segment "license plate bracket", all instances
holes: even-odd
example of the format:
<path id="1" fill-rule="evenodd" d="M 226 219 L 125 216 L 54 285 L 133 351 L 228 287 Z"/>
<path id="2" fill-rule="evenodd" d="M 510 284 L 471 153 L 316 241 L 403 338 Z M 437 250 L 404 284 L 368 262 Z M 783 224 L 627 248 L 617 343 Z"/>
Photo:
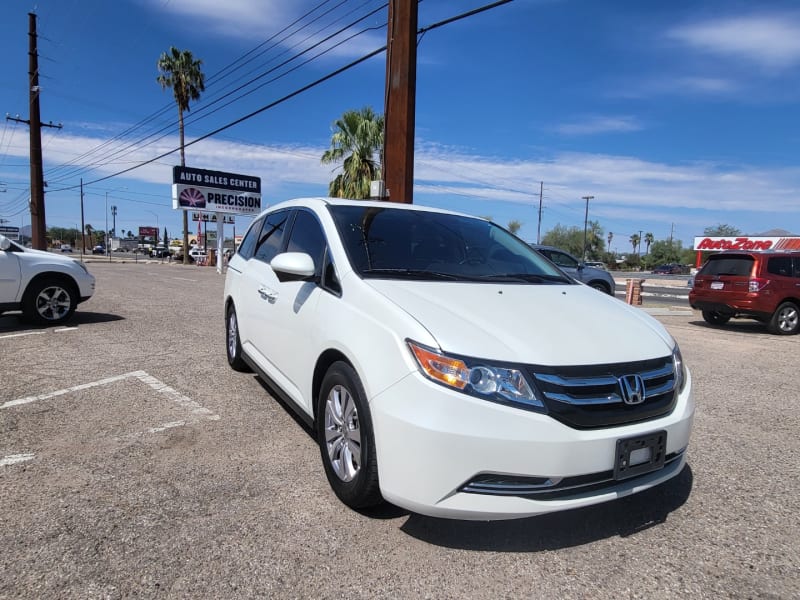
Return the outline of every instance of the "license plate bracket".
<path id="1" fill-rule="evenodd" d="M 666 450 L 667 434 L 665 429 L 640 436 L 617 440 L 614 470 L 614 480 L 623 480 L 660 469 L 664 466 Z"/>

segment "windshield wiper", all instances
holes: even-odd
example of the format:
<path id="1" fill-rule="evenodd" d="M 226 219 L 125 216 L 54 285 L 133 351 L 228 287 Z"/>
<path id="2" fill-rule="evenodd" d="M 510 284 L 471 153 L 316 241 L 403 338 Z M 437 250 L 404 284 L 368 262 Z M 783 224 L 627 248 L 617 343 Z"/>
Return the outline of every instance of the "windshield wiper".
<path id="1" fill-rule="evenodd" d="M 503 274 L 499 274 L 487 275 L 483 277 L 484 279 L 497 280 L 518 281 L 530 283 L 565 283 L 567 282 L 563 277 L 555 275 L 536 274 L 524 273 L 507 273 Z"/>
<path id="2" fill-rule="evenodd" d="M 446 273 L 419 269 L 395 268 L 372 268 L 361 271 L 365 275 L 385 275 L 400 278 L 420 279 L 431 280 L 454 280 L 461 279 L 461 277 Z"/>

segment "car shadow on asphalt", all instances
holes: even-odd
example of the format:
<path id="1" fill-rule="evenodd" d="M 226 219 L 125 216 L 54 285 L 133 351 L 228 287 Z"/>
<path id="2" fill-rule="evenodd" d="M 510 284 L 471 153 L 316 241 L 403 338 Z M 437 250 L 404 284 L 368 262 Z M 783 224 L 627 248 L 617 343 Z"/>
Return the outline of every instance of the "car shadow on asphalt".
<path id="1" fill-rule="evenodd" d="M 712 325 L 702 320 L 698 320 L 690 321 L 689 324 L 695 326 L 706 329 L 722 332 L 727 331 L 733 333 L 733 332 L 751 334 L 759 334 L 767 336 L 772 336 L 767 329 L 767 325 L 754 320 L 742 319 L 732 320 L 723 325 Z"/>
<path id="2" fill-rule="evenodd" d="M 26 321 L 23 317 L 21 312 L 11 312 L 0 315 L 0 333 L 17 333 L 25 331 L 78 326 L 110 322 L 124 320 L 124 317 L 118 315 L 106 313 L 80 311 L 75 313 L 71 319 L 63 323 L 56 325 L 39 325 Z"/>
<path id="3" fill-rule="evenodd" d="M 627 537 L 666 522 L 670 514 L 686 503 L 693 485 L 692 471 L 688 463 L 677 476 L 665 483 L 640 493 L 617 500 L 593 506 L 521 519 L 502 521 L 464 521 L 441 519 L 412 514 L 400 528 L 404 533 L 427 543 L 455 549 L 503 552 L 536 552 L 578 546 L 616 536 Z"/>

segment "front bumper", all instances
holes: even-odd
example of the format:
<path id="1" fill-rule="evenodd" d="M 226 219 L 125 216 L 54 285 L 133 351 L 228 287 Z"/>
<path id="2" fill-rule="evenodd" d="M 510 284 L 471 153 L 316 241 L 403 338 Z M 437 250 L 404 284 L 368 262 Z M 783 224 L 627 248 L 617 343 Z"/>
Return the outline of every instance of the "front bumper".
<path id="1" fill-rule="evenodd" d="M 684 466 L 694 412 L 691 377 L 688 371 L 686 384 L 671 414 L 649 421 L 610 428 L 583 430 L 572 429 L 546 415 L 493 403 L 449 390 L 413 373 L 373 399 L 371 404 L 381 491 L 386 500 L 417 513 L 440 517 L 481 520 L 518 518 L 590 505 L 626 496 L 652 487 L 677 475 Z M 671 458 L 662 469 L 622 481 L 609 480 L 606 476 L 614 467 L 617 440 L 659 431 L 667 431 L 666 455 Z M 467 484 L 488 475 L 506 476 L 511 480 L 594 481 L 595 485 L 564 489 L 551 496 L 492 490 L 482 493 Z"/>

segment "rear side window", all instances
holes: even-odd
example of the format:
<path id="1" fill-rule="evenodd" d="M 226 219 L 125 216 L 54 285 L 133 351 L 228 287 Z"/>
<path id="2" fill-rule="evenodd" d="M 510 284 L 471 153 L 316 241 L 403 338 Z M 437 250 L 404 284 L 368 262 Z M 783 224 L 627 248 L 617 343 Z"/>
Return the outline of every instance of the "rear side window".
<path id="1" fill-rule="evenodd" d="M 767 268 L 768 273 L 781 276 L 788 277 L 792 276 L 792 258 L 788 256 L 781 256 L 777 257 L 771 257 L 768 259 Z"/>
<path id="2" fill-rule="evenodd" d="M 720 256 L 716 257 L 712 256 L 700 272 L 701 275 L 722 275 L 747 277 L 751 276 L 754 260 L 752 256 Z"/>

